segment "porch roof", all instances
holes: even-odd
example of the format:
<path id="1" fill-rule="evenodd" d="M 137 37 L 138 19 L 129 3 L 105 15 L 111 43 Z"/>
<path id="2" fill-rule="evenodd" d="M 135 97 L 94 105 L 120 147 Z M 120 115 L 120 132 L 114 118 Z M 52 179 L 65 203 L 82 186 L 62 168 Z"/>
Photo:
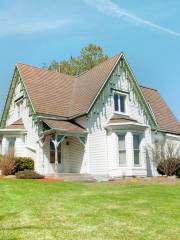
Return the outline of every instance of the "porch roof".
<path id="1" fill-rule="evenodd" d="M 71 121 L 57 120 L 47 119 L 43 119 L 43 122 L 47 125 L 52 129 L 54 129 L 64 132 L 78 133 L 82 134 L 86 133 L 86 130 L 82 127 L 78 125 L 75 123 L 69 122 Z"/>

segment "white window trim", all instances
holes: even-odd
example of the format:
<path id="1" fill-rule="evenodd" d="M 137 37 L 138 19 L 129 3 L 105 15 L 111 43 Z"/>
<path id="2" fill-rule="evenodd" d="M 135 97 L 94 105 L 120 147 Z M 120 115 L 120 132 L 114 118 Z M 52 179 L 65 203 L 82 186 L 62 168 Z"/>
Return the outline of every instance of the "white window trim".
<path id="1" fill-rule="evenodd" d="M 124 115 L 128 115 L 129 111 L 128 106 L 128 94 L 121 92 L 118 91 L 114 91 L 113 94 L 113 105 L 114 113 L 117 114 Z M 125 112 L 115 111 L 115 105 L 114 98 L 114 94 L 120 95 L 121 96 L 125 96 Z"/>
<path id="2" fill-rule="evenodd" d="M 141 168 L 142 166 L 142 158 L 141 154 L 142 154 L 141 144 L 142 140 L 142 134 L 137 132 L 137 134 L 135 131 L 133 134 L 132 132 L 132 136 L 133 140 L 132 138 L 133 142 L 133 168 L 137 169 L 135 168 Z M 134 159 L 134 135 L 139 135 L 140 139 L 139 150 L 139 164 L 135 164 Z"/>
<path id="3" fill-rule="evenodd" d="M 118 152 L 117 165 L 118 168 L 126 168 L 127 166 L 127 145 L 126 136 L 127 132 L 122 133 L 124 132 L 120 133 L 115 134 L 117 135 L 117 148 Z M 120 161 L 119 156 L 120 158 L 119 153 L 119 136 L 121 136 L 121 135 L 125 136 L 125 145 L 126 159 L 126 163 L 124 164 L 120 164 Z"/>

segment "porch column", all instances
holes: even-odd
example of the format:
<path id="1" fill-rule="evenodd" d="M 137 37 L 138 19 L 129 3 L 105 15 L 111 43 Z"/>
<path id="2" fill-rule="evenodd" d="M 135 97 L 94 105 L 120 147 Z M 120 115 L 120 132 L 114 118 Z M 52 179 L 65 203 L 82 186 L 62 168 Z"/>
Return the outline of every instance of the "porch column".
<path id="1" fill-rule="evenodd" d="M 55 152 L 55 167 L 57 171 L 58 168 L 58 147 L 61 142 L 63 142 L 63 141 L 65 137 L 64 135 L 58 135 L 56 134 L 53 140 L 53 137 L 52 140 L 53 144 L 54 142 Z"/>

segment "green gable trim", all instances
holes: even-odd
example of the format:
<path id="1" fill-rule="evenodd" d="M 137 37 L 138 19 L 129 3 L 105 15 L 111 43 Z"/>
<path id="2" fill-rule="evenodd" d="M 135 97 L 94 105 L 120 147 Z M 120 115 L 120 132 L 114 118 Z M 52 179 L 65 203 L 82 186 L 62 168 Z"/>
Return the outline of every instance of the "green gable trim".
<path id="1" fill-rule="evenodd" d="M 21 85 L 21 88 L 23 92 L 23 99 L 26 99 L 26 105 L 29 109 L 29 116 L 31 116 L 35 115 L 35 112 L 31 101 L 27 91 L 24 83 L 22 79 L 18 70 L 17 66 L 16 66 L 14 71 L 12 79 L 10 85 L 9 89 L 5 103 L 3 111 L 1 118 L 0 124 L 0 128 L 4 128 L 6 123 L 9 111 L 10 105 L 12 101 L 13 96 L 16 85 L 18 82 L 19 81 Z"/>
<path id="2" fill-rule="evenodd" d="M 127 72 L 127 76 L 129 80 L 130 80 L 134 90 L 137 95 L 139 100 L 142 105 L 148 119 L 152 128 L 153 129 L 157 129 L 157 124 L 152 112 L 142 93 L 140 88 L 134 75 L 132 71 L 130 66 L 124 56 L 123 57 L 122 62 L 123 60 L 123 66 Z"/>
<path id="3" fill-rule="evenodd" d="M 157 124 L 152 112 L 147 103 L 143 95 L 135 77 L 123 53 L 122 52 L 119 58 L 115 64 L 110 74 L 104 83 L 104 84 L 98 94 L 95 98 L 87 113 L 88 114 L 92 109 L 95 104 L 98 100 L 98 96 L 102 93 L 103 90 L 108 84 L 111 89 L 114 87 L 114 86 L 111 79 L 115 77 L 121 76 L 120 75 L 120 73 L 121 69 L 125 70 L 127 78 L 128 78 L 137 96 L 139 101 L 143 108 L 147 118 L 149 122 L 152 129 L 155 130 L 157 129 Z M 116 67 L 118 68 L 116 72 Z"/>

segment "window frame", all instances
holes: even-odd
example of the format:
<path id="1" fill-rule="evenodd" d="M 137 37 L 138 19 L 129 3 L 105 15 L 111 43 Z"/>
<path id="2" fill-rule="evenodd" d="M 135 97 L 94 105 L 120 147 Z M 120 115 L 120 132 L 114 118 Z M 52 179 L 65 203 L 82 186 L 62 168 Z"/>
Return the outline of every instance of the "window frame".
<path id="1" fill-rule="evenodd" d="M 122 133 L 117 135 L 118 139 L 118 166 L 121 167 L 126 167 L 127 165 L 127 156 L 126 141 L 126 133 Z M 125 153 L 125 163 L 121 164 L 120 161 L 120 152 L 123 153 Z M 120 143 L 119 138 L 123 136 L 124 138 L 124 149 L 120 149 Z"/>
<path id="2" fill-rule="evenodd" d="M 22 112 L 23 108 L 23 96 L 22 96 L 16 100 L 15 99 L 15 103 L 17 108 L 17 112 L 18 118 L 20 118 L 22 114 L 23 110 Z"/>
<path id="3" fill-rule="evenodd" d="M 113 96 L 113 104 L 114 112 L 118 114 L 120 114 L 127 115 L 128 113 L 127 101 L 128 97 L 127 99 L 127 95 L 126 93 L 114 91 Z M 123 97 L 124 99 L 124 107 L 123 105 L 124 109 L 124 111 L 125 112 L 121 111 L 121 103 L 120 98 Z M 118 96 L 118 110 L 116 110 L 115 97 L 115 95 Z"/>
<path id="4" fill-rule="evenodd" d="M 141 165 L 141 146 L 142 134 L 137 133 L 133 133 L 133 163 L 134 167 L 140 167 Z M 135 144 L 134 139 L 135 136 L 138 136 L 139 138 L 138 148 L 135 148 Z M 138 152 L 138 157 L 139 163 L 137 163 L 139 164 L 135 163 L 135 152 Z"/>

